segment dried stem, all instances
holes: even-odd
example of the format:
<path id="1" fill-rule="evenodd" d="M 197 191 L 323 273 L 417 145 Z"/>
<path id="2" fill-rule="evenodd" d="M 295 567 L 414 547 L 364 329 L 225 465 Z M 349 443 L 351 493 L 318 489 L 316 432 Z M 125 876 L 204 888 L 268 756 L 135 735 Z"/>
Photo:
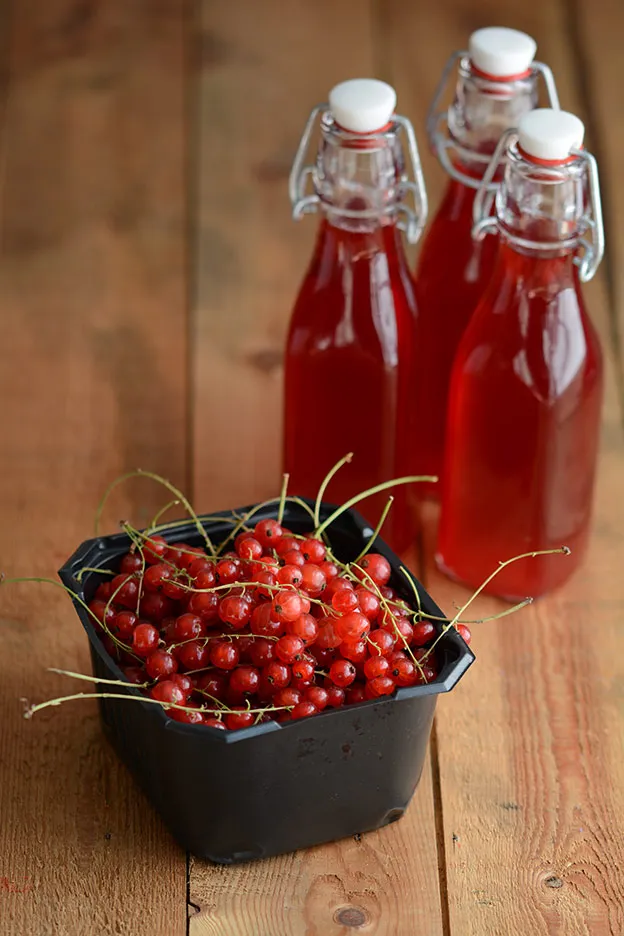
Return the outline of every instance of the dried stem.
<path id="1" fill-rule="evenodd" d="M 391 494 L 386 504 L 375 529 L 365 546 L 352 564 L 357 564 L 368 552 L 377 538 L 391 508 L 394 500 L 394 498 Z"/>
<path id="2" fill-rule="evenodd" d="M 346 455 L 333 466 L 323 480 L 319 488 L 315 502 L 314 515 L 314 523 L 315 529 L 318 528 L 320 521 L 320 510 L 325 492 L 330 482 L 334 476 L 345 464 L 350 463 L 353 457 L 353 452 Z"/>
<path id="3" fill-rule="evenodd" d="M 319 537 L 326 528 L 338 518 L 341 514 L 350 509 L 356 504 L 368 497 L 393 487 L 409 483 L 422 482 L 433 482 L 437 481 L 437 476 L 406 476 L 377 485 L 364 492 L 352 497 L 339 507 L 315 529 L 314 536 Z"/>

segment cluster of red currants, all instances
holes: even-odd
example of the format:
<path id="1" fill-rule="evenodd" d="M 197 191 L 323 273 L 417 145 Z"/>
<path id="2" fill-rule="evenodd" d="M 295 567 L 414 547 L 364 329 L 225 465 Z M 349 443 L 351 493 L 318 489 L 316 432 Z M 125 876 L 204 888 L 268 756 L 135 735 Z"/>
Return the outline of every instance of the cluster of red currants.
<path id="1" fill-rule="evenodd" d="M 202 548 L 176 542 L 170 545 L 158 534 L 147 537 L 122 558 L 118 575 L 99 585 L 89 608 L 100 629 L 107 651 L 118 661 L 128 681 L 144 687 L 152 698 L 168 706 L 168 715 L 181 722 L 229 730 L 243 728 L 268 719 L 283 721 L 311 716 L 328 707 L 337 707 L 392 694 L 398 687 L 413 686 L 437 678 L 436 660 L 430 646 L 437 633 L 435 626 L 399 597 L 388 584 L 392 569 L 384 556 L 370 552 L 350 567 L 338 562 L 319 538 L 295 535 L 270 518 L 235 536 L 233 551 L 213 557 Z M 458 625 L 464 639 L 471 639 L 467 627 Z"/>

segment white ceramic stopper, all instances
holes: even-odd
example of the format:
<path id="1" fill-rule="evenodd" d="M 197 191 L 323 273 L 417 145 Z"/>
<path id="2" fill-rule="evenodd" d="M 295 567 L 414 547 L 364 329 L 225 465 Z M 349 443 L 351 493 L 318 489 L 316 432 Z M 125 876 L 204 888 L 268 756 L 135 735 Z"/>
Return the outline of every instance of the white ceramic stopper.
<path id="1" fill-rule="evenodd" d="M 502 27 L 489 27 L 477 30 L 471 36 L 469 42 L 469 53 L 471 61 L 476 68 L 494 77 L 501 78 L 521 74 L 531 67 L 538 45 L 529 35 L 514 29 Z"/>
<path id="2" fill-rule="evenodd" d="M 389 85 L 376 79 L 352 79 L 336 85 L 329 94 L 329 109 L 336 122 L 347 131 L 358 133 L 371 133 L 383 127 L 390 121 L 396 106 L 396 91 Z"/>
<path id="3" fill-rule="evenodd" d="M 584 137 L 584 124 L 579 118 L 568 112 L 550 109 L 535 109 L 522 117 L 518 125 L 519 146 L 529 155 L 543 160 L 564 160 L 569 157 L 571 149 L 578 149 L 582 146 Z"/>

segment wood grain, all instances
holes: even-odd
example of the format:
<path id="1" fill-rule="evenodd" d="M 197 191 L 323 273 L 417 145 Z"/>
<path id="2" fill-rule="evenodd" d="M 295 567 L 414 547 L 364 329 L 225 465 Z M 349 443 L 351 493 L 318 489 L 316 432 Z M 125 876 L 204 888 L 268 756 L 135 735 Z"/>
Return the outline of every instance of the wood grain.
<path id="1" fill-rule="evenodd" d="M 451 934 L 458 936 L 496 936 L 502 933 L 619 935 L 624 928 L 621 830 L 624 820 L 624 750 L 621 731 L 624 639 L 618 624 L 624 610 L 624 594 L 618 570 L 622 555 L 624 447 L 619 426 L 620 414 L 613 376 L 608 305 L 604 273 L 587 291 L 589 306 L 602 335 L 607 358 L 607 380 L 602 453 L 592 547 L 584 568 L 567 587 L 517 617 L 473 627 L 477 664 L 458 689 L 440 704 L 436 721 Z M 564 106 L 586 117 L 595 102 L 584 99 L 567 29 L 569 10 L 558 4 L 525 5 L 504 18 L 499 5 L 482 0 L 477 7 L 463 0 L 448 0 L 440 7 L 411 6 L 409 11 L 399 2 L 386 7 L 386 66 L 397 85 L 400 101 L 411 100 L 410 114 L 421 123 L 436 77 L 452 43 L 461 48 L 473 28 L 502 21 L 533 34 L 538 41 L 539 56 L 554 67 Z M 426 585 L 444 608 L 463 601 L 468 593 L 446 581 L 429 565 Z M 422 85 L 410 78 L 414 54 L 407 36 L 426 35 L 430 38 L 418 55 Z M 428 518 L 427 554 L 433 551 L 435 515 Z M 485 600 L 477 608 L 484 615 L 500 606 Z M 440 192 L 432 170 L 428 177 L 430 191 Z"/>
<path id="2" fill-rule="evenodd" d="M 114 475 L 140 464 L 185 483 L 186 351 L 184 124 L 186 6 L 122 0 L 105 3 L 22 0 L 14 6 L 9 58 L 3 69 L 7 93 L 2 130 L 0 297 L 3 324 L 0 345 L 0 514 L 0 563 L 7 575 L 52 575 L 79 542 L 91 535 L 93 513 L 101 492 Z M 101 736 L 95 705 L 77 702 L 24 722 L 20 697 L 39 700 L 76 689 L 45 670 L 49 665 L 89 672 L 87 641 L 67 598 L 49 586 L 5 585 L 0 593 L 0 794 L 0 930 L 12 936 L 84 936 L 145 933 L 180 936 L 185 932 L 186 860 Z M 159 491 L 147 486 L 120 491 L 106 520 L 110 529 L 122 515 L 144 520 L 163 499 Z"/>
<path id="3" fill-rule="evenodd" d="M 271 0 L 260 5 L 248 0 L 234 4 L 204 0 L 202 18 L 203 64 L 200 91 L 200 182 L 197 257 L 195 448 L 195 502 L 207 509 L 245 503 L 278 493 L 281 452 L 280 427 L 282 343 L 295 293 L 310 256 L 316 223 L 313 218 L 297 226 L 290 220 L 286 178 L 310 107 L 324 99 L 335 81 L 375 71 L 373 41 L 377 30 L 368 5 L 347 0 L 284 4 Z M 191 918 L 191 934 L 230 936 L 339 936 L 365 920 L 364 932 L 390 936 L 439 935 L 442 930 L 430 766 L 428 762 L 413 804 L 401 822 L 375 834 L 247 866 L 221 869 L 199 862 L 191 863 L 190 901 L 198 910 Z"/>

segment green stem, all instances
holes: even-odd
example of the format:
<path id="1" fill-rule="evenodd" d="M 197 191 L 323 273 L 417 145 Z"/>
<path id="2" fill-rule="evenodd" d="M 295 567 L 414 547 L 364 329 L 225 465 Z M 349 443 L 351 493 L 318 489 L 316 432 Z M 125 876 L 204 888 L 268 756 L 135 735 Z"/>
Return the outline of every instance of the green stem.
<path id="1" fill-rule="evenodd" d="M 358 564 L 360 561 L 368 552 L 377 538 L 390 510 L 395 498 L 391 495 L 388 499 L 377 525 L 373 533 L 364 548 L 353 562 L 353 564 Z"/>
<path id="2" fill-rule="evenodd" d="M 345 464 L 350 463 L 354 454 L 350 452 L 337 462 L 330 470 L 323 480 L 319 488 L 315 502 L 314 515 L 314 523 L 315 529 L 319 526 L 320 520 L 320 510 L 325 492 L 330 482 L 334 476 Z"/>
<path id="3" fill-rule="evenodd" d="M 36 704 L 27 707 L 24 714 L 25 719 L 30 719 L 37 712 L 49 707 L 57 706 L 65 702 L 81 699 L 100 699 L 105 698 L 147 703 L 161 706 L 165 710 L 172 708 L 190 712 L 198 711 L 217 715 L 223 712 L 223 709 L 217 709 L 201 707 L 184 706 L 176 703 L 165 703 L 147 696 L 141 696 L 113 693 L 77 693 Z M 263 714 L 267 711 L 291 710 L 292 706 L 272 706 L 256 709 L 246 709 L 250 714 Z"/>
<path id="4" fill-rule="evenodd" d="M 138 688 L 147 688 L 153 683 L 147 682 L 138 684 L 129 682 L 128 680 L 116 680 L 81 674 L 52 667 L 48 667 L 48 671 L 54 673 L 65 676 L 86 681 L 111 685 L 117 685 L 126 687 L 131 686 Z"/>
<path id="5" fill-rule="evenodd" d="M 277 520 L 278 524 L 282 524 L 285 507 L 286 498 L 289 479 L 289 473 L 284 473 L 282 483 Z"/>
<path id="6" fill-rule="evenodd" d="M 176 498 L 168 503 L 157 512 L 148 528 L 148 533 L 153 534 L 157 528 L 158 522 L 163 515 L 169 510 L 173 507 L 179 505 L 180 501 Z"/>
<path id="7" fill-rule="evenodd" d="M 435 482 L 438 480 L 436 476 L 406 476 L 377 485 L 364 492 L 352 497 L 339 507 L 315 529 L 314 536 L 318 538 L 327 527 L 337 519 L 340 515 L 368 497 L 393 487 L 409 483 L 422 482 Z"/>

